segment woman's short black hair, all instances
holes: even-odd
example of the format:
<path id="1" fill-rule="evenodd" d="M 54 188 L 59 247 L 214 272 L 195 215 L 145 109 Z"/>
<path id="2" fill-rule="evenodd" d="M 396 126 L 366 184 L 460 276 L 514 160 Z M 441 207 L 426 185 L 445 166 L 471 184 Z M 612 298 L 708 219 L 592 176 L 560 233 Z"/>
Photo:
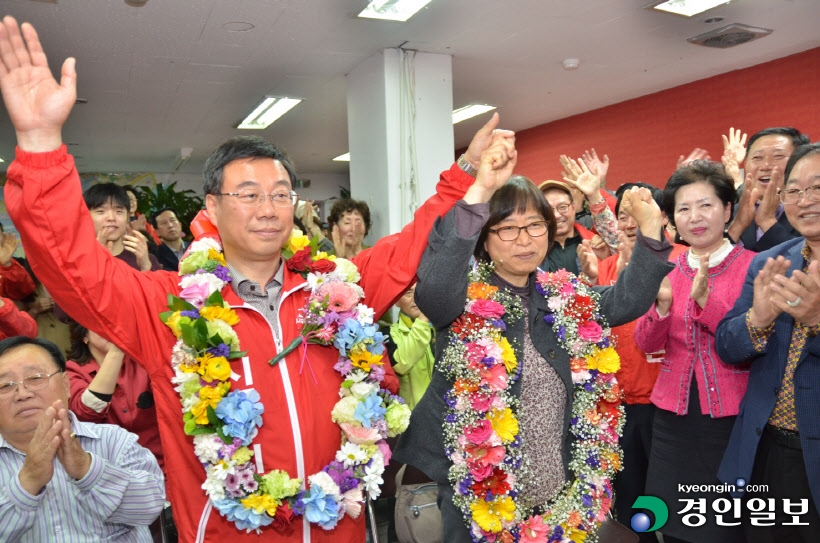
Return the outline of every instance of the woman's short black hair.
<path id="1" fill-rule="evenodd" d="M 737 194 L 732 177 L 727 174 L 722 164 L 705 160 L 696 160 L 690 164 L 680 168 L 674 172 L 668 181 L 663 191 L 663 204 L 661 209 L 665 212 L 672 226 L 676 226 L 674 220 L 675 200 L 677 191 L 684 186 L 699 182 L 710 184 L 714 189 L 716 194 L 724 206 L 730 203 L 730 212 L 729 221 L 731 221 L 733 210 L 733 205 L 737 200 Z"/>
<path id="2" fill-rule="evenodd" d="M 29 345 L 33 345 L 41 348 L 47 352 L 50 356 L 60 372 L 66 371 L 66 360 L 62 352 L 57 345 L 50 341 L 39 338 L 32 338 L 25 336 L 13 336 L 0 341 L 0 358 L 9 351 L 18 347 Z"/>
<path id="3" fill-rule="evenodd" d="M 75 362 L 80 365 L 84 365 L 94 359 L 86 340 L 88 329 L 74 320 L 69 320 L 68 323 L 70 338 L 70 346 L 66 354 L 67 358 Z"/>
<path id="4" fill-rule="evenodd" d="M 522 213 L 531 207 L 543 217 L 548 223 L 548 236 L 549 242 L 548 251 L 554 240 L 556 229 L 556 220 L 552 209 L 545 198 L 541 190 L 528 178 L 520 175 L 514 175 L 499 189 L 494 193 L 489 202 L 489 219 L 482 229 L 474 251 L 475 258 L 480 261 L 491 262 L 490 256 L 484 247 L 490 229 L 516 212 Z"/>
<path id="5" fill-rule="evenodd" d="M 328 216 L 328 224 L 330 229 L 340 221 L 343 215 L 347 213 L 357 212 L 362 216 L 365 228 L 365 236 L 369 233 L 371 226 L 371 217 L 369 207 L 365 202 L 352 199 L 341 199 L 334 202 Z"/>

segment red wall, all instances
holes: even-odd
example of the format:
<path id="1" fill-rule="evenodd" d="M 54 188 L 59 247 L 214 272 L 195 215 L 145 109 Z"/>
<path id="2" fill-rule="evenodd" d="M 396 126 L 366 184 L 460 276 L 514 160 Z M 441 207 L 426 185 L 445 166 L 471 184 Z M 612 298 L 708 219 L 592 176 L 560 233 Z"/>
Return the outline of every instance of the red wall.
<path id="1" fill-rule="evenodd" d="M 518 132 L 515 138 L 520 160 L 515 172 L 527 176 L 537 183 L 546 179 L 560 179 L 559 155 L 563 153 L 576 158 L 586 149 L 594 147 L 600 156 L 607 154 L 611 161 L 607 184 L 612 191 L 624 182 L 643 181 L 662 187 L 674 169 L 678 156 L 687 154 L 695 147 L 706 149 L 713 160 L 719 160 L 723 152 L 721 134 L 728 134 L 729 126 L 739 128 L 751 135 L 761 129 L 772 126 L 795 126 L 816 141 L 820 140 L 820 47 L 799 54 L 687 84 Z"/>

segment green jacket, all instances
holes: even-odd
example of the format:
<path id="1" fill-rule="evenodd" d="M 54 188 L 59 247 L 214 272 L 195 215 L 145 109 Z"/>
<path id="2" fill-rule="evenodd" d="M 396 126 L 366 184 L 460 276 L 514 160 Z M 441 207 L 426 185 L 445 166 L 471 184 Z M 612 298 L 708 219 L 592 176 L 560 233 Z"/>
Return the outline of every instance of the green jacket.
<path id="1" fill-rule="evenodd" d="M 416 319 L 415 321 L 400 312 L 399 320 L 390 326 L 390 337 L 396 346 L 392 362 L 400 383 L 400 395 L 411 409 L 418 403 L 431 381 L 435 359 L 431 347 L 433 328 L 429 323 Z"/>

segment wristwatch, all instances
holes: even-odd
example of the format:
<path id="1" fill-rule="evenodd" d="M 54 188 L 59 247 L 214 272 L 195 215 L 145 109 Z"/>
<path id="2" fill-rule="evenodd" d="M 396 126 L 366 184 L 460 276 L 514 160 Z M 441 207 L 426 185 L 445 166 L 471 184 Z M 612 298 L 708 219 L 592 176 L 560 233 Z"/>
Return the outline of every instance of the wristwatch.
<path id="1" fill-rule="evenodd" d="M 472 177 L 476 177 L 478 172 L 476 168 L 471 165 L 466 159 L 464 153 L 457 159 L 457 164 L 460 169 Z"/>

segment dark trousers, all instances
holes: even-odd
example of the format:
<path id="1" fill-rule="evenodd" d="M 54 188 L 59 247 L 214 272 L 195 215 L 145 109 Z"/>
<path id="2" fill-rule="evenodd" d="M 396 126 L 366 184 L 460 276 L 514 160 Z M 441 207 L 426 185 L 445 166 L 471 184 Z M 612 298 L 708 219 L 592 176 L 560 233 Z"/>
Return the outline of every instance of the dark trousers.
<path id="1" fill-rule="evenodd" d="M 632 505 L 638 497 L 644 494 L 651 448 L 653 419 L 656 407 L 651 404 L 625 404 L 626 422 L 619 442 L 623 450 L 623 469 L 616 476 L 614 481 L 615 503 L 614 507 L 616 519 L 626 526 L 630 526 L 632 516 L 636 511 L 632 510 Z M 657 538 L 654 532 L 638 533 L 640 543 L 657 543 Z"/>
<path id="2" fill-rule="evenodd" d="M 748 543 L 820 543 L 820 515 L 812 498 L 805 469 L 805 465 L 798 433 L 790 434 L 766 425 L 760 441 L 751 478 L 750 484 L 761 485 L 768 485 L 768 491 L 756 493 L 750 492 L 744 497 L 747 501 L 754 498 L 768 499 L 775 498 L 775 527 L 752 526 L 750 517 L 743 520 Z M 804 499 L 809 499 L 808 513 L 800 518 L 800 522 L 808 522 L 808 526 L 783 526 L 782 523 L 792 522 L 792 518 L 784 514 L 783 499 L 788 499 L 794 502 Z M 748 507 L 744 507 L 744 512 L 748 515 Z"/>

